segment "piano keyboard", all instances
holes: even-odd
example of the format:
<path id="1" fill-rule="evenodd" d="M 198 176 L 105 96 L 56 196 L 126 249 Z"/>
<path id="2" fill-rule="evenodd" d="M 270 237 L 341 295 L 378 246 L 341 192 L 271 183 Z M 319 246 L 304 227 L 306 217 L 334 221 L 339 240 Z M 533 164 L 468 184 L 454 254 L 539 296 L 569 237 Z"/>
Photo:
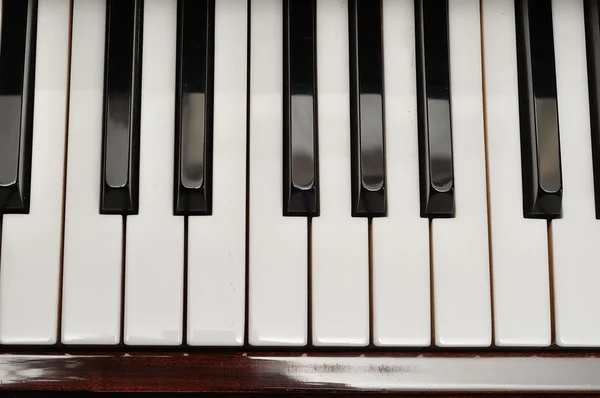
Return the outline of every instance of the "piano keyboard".
<path id="1" fill-rule="evenodd" d="M 600 347 L 600 266 L 596 260 L 600 231 L 600 16 L 598 0 L 161 0 L 2 0 L 0 24 L 0 343 L 7 345 L 278 346 L 413 347 Z"/>

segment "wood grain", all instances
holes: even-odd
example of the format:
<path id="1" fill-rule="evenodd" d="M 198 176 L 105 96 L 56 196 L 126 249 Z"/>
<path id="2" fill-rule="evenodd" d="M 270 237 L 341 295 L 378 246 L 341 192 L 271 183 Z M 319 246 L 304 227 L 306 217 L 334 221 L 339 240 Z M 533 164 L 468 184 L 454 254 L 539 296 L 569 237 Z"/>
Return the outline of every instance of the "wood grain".
<path id="1" fill-rule="evenodd" d="M 438 352 L 432 353 L 404 352 L 324 352 L 316 353 L 288 352 L 208 352 L 170 352 L 54 353 L 16 353 L 0 355 L 0 390 L 127 392 L 173 392 L 178 391 L 246 394 L 263 393 L 328 394 L 332 393 L 357 394 L 388 392 L 406 396 L 427 392 L 445 396 L 465 396 L 480 392 L 484 396 L 491 392 L 499 394 L 508 392 L 502 386 L 489 392 L 474 380 L 472 389 L 455 391 L 432 384 L 431 389 L 413 390 L 407 387 L 406 380 L 426 376 L 433 381 L 448 380 L 448 366 L 419 366 L 426 359 L 464 360 L 457 366 L 465 368 L 464 359 L 476 372 L 479 358 L 489 358 L 500 361 L 513 358 L 571 359 L 580 364 L 578 370 L 585 369 L 585 362 L 600 367 L 600 355 L 588 352 L 537 352 L 533 353 L 521 352 Z M 546 396 L 550 393 L 562 396 L 578 393 L 575 388 L 558 391 L 518 389 L 508 383 L 505 387 L 515 393 L 527 393 Z M 576 368 L 566 369 L 574 378 L 578 377 Z M 600 393 L 600 387 L 592 391 L 579 391 L 580 394 Z"/>

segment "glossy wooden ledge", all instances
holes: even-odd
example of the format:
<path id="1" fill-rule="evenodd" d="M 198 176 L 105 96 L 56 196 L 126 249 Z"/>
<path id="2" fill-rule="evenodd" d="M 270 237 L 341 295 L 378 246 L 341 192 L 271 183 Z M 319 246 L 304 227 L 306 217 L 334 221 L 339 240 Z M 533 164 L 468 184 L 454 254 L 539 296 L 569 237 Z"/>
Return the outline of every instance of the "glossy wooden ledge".
<path id="1" fill-rule="evenodd" d="M 506 393 L 555 393 L 563 396 L 568 393 L 600 392 L 600 356 L 588 353 L 455 353 L 330 353 L 243 353 L 239 352 L 151 353 L 133 353 L 47 354 L 0 354 L 0 390 L 54 390 L 123 392 L 136 391 L 159 392 L 186 391 L 232 393 L 282 392 L 307 393 L 375 393 L 379 392 L 406 393 L 426 392 L 439 394 Z"/>

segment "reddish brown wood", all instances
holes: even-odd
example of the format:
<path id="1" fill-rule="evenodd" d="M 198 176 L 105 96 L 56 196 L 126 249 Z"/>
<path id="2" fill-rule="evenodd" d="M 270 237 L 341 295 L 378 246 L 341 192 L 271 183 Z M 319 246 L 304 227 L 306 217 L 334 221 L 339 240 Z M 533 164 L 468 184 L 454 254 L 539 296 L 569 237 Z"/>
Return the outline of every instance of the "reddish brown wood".
<path id="1" fill-rule="evenodd" d="M 472 353 L 439 352 L 425 354 L 416 352 L 330 353 L 310 353 L 307 357 L 316 359 L 312 365 L 295 365 L 304 353 L 263 352 L 257 353 L 207 352 L 188 353 L 119 353 L 33 354 L 21 353 L 0 355 L 0 390 L 49 390 L 130 392 L 135 391 L 159 392 L 184 391 L 234 393 L 241 394 L 263 392 L 326 393 L 373 393 L 381 391 L 376 382 L 378 374 L 384 372 L 402 372 L 402 359 L 419 355 L 442 357 L 499 356 L 527 356 L 533 354 L 520 352 L 506 353 L 492 353 L 488 352 Z M 332 384 L 332 375 L 344 374 L 356 381 L 374 381 L 371 388 L 363 390 L 344 383 Z M 537 356 L 563 356 L 582 357 L 597 356 L 593 353 L 579 352 L 554 353 L 535 352 Z M 294 377 L 296 369 L 301 374 L 314 372 L 316 379 L 322 378 L 326 383 L 305 382 Z M 394 366 L 367 366 L 370 358 L 395 358 Z M 462 396 L 451 392 L 434 394 L 440 396 Z M 353 358 L 352 365 L 348 366 L 348 358 Z M 413 391 L 404 396 L 415 396 Z M 563 391 L 555 396 L 566 396 Z"/>

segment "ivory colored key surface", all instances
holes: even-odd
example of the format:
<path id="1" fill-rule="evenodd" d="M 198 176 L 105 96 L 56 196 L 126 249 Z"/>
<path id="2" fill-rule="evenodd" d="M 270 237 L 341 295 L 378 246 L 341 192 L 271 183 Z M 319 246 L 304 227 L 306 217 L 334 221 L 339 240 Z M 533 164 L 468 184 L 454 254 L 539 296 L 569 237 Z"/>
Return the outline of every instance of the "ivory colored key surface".
<path id="1" fill-rule="evenodd" d="M 491 342 L 491 315 L 488 242 L 484 131 L 481 81 L 482 77 L 480 42 L 480 16 L 478 0 L 449 0 L 449 48 L 450 56 L 451 114 L 453 138 L 455 197 L 455 218 L 445 219 L 433 219 L 431 223 L 433 288 L 435 321 L 435 343 L 439 346 L 488 346 Z"/>
<path id="2" fill-rule="evenodd" d="M 558 105 L 562 163 L 565 188 L 563 195 L 563 217 L 552 221 L 553 276 L 556 344 L 565 347 L 581 346 L 585 347 L 600 346 L 600 314 L 597 309 L 600 298 L 597 282 L 600 278 L 600 268 L 597 261 L 598 243 L 600 239 L 600 221 L 595 219 L 595 210 L 590 129 L 590 118 L 584 25 L 583 2 L 579 0 L 569 1 L 553 1 L 552 7 L 556 60 Z"/>
<path id="3" fill-rule="evenodd" d="M 124 343 L 130 345 L 177 345 L 182 343 L 183 314 L 184 218 L 173 215 L 174 112 L 176 37 L 176 0 L 146 0 L 144 6 L 144 22 L 140 149 L 140 193 L 139 214 L 127 217 L 125 292 Z"/>
<path id="4" fill-rule="evenodd" d="M 190 216 L 188 228 L 188 291 L 187 343 L 193 345 L 241 345 L 244 341 L 245 311 L 245 262 L 246 160 L 247 16 L 247 0 L 215 0 L 215 46 L 213 171 L 213 216 Z"/>
<path id="5" fill-rule="evenodd" d="M 494 309 L 494 344 L 500 346 L 547 346 L 551 343 L 548 256 L 546 226 L 546 220 L 524 219 L 523 214 L 517 73 L 514 0 L 484 0 L 482 9 L 486 107 L 486 130 L 487 138 L 489 203 Z"/>
<path id="6" fill-rule="evenodd" d="M 307 344 L 307 219 L 302 217 L 283 217 L 282 189 L 283 179 L 283 80 L 282 63 L 283 13 L 281 0 L 253 0 L 251 4 L 250 37 L 250 96 L 249 135 L 250 139 L 249 252 L 249 313 L 248 340 L 251 345 L 292 345 L 301 346 Z"/>
<path id="7" fill-rule="evenodd" d="M 73 5 L 73 16 L 71 58 L 70 102 L 69 111 L 64 246 L 62 313 L 62 342 L 66 344 L 116 344 L 120 341 L 122 249 L 122 217 L 99 214 L 103 94 L 105 27 L 105 0 L 74 0 Z"/>
<path id="8" fill-rule="evenodd" d="M 419 187 L 419 170 L 416 109 L 415 29 L 413 0 L 383 0 L 383 29 L 385 89 L 385 115 L 388 210 L 387 217 L 373 219 L 373 344 L 380 346 L 428 346 L 431 342 L 429 235 L 429 221 L 420 217 Z"/>
<path id="9" fill-rule="evenodd" d="M 348 0 L 317 0 L 317 68 L 320 187 L 321 191 L 320 216 L 312 220 L 312 339 L 315 346 L 366 346 L 369 342 L 369 276 L 368 253 L 368 227 L 366 218 L 351 218 L 350 120 L 349 97 Z"/>
<path id="10" fill-rule="evenodd" d="M 60 279 L 64 159 L 69 51 L 69 39 L 70 9 L 68 0 L 47 0 L 39 3 L 37 29 L 36 65 L 32 161 L 31 197 L 29 214 L 20 215 L 10 214 L 4 215 L 2 226 L 2 247 L 0 263 L 0 341 L 4 344 L 52 344 L 57 341 L 58 299 Z"/>

